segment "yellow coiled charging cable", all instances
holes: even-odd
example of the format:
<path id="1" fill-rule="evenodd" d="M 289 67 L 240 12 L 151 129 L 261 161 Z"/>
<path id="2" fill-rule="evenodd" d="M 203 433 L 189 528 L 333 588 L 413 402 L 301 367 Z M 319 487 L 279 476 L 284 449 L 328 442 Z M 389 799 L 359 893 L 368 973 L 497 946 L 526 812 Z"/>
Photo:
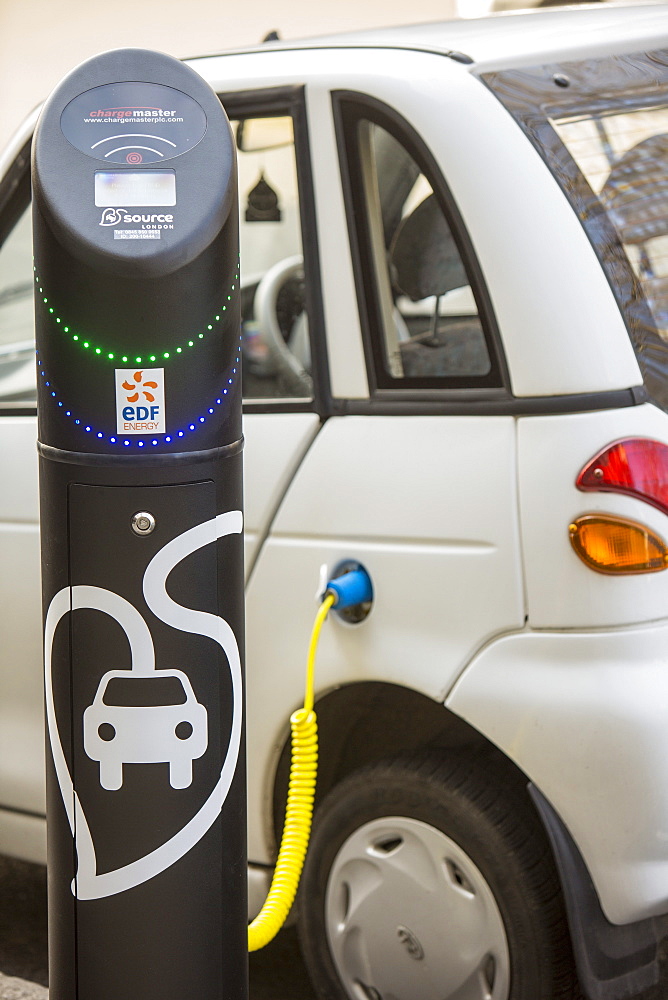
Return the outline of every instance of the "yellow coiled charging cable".
<path id="1" fill-rule="evenodd" d="M 270 890 L 261 911 L 248 927 L 248 947 L 251 952 L 261 949 L 273 939 L 285 922 L 295 898 L 309 842 L 316 785 L 318 749 L 316 713 L 313 708 L 315 659 L 321 629 L 330 609 L 337 602 L 337 596 L 329 591 L 319 608 L 312 631 L 308 653 L 304 705 L 291 715 L 291 766 L 285 818 L 281 844 Z"/>

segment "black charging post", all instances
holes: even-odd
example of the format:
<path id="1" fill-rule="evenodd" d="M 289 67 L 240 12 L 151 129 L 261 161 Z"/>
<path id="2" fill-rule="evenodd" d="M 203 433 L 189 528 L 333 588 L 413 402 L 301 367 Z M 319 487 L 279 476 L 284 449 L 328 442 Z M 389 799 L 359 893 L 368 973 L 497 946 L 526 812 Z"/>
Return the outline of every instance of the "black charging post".
<path id="1" fill-rule="evenodd" d="M 241 1000 L 247 996 L 245 779 L 242 713 L 243 612 L 238 223 L 234 146 L 228 121 L 216 96 L 196 73 L 165 54 L 129 49 L 105 53 L 76 68 L 56 89 L 42 111 L 33 146 L 34 242 L 48 775 L 50 1000 Z"/>

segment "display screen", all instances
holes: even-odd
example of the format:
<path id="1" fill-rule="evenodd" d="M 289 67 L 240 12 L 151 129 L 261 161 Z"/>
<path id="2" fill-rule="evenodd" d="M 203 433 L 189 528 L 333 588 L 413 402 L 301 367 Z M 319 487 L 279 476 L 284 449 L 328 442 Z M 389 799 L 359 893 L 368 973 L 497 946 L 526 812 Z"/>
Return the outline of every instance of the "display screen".
<path id="1" fill-rule="evenodd" d="M 142 170 L 140 171 L 117 171 L 113 172 L 99 171 L 95 172 L 95 207 L 127 208 L 132 207 L 170 207 L 176 205 L 176 189 L 175 170 Z"/>

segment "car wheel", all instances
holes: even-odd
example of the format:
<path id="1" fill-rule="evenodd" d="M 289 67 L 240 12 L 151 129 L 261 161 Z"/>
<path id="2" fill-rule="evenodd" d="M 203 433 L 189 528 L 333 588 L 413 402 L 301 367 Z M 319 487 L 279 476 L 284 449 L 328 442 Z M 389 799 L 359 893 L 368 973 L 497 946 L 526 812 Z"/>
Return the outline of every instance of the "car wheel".
<path id="1" fill-rule="evenodd" d="M 559 885 L 546 838 L 521 779 L 495 768 L 493 754 L 471 759 L 461 757 L 425 757 L 388 761 L 359 771 L 346 778 L 325 798 L 318 810 L 302 882 L 299 912 L 299 930 L 303 953 L 318 997 L 329 1000 L 575 1000 L 579 995 Z"/>

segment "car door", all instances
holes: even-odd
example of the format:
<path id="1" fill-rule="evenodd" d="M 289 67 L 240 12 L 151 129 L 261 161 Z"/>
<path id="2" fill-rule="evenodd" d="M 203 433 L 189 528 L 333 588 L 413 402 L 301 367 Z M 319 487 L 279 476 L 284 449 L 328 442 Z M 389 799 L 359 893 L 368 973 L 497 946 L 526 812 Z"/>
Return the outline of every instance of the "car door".
<path id="1" fill-rule="evenodd" d="M 317 680 L 319 699 L 333 706 L 347 685 L 356 685 L 355 720 L 375 746 L 397 752 L 390 735 L 374 731 L 372 689 L 361 681 L 414 690 L 440 702 L 470 657 L 493 636 L 522 627 L 525 618 L 518 526 L 515 423 L 502 349 L 490 301 L 467 228 L 426 138 L 407 121 L 414 99 L 399 78 L 416 67 L 419 83 L 435 65 L 423 67 L 417 54 L 395 54 L 396 81 L 371 78 L 381 53 L 347 53 L 346 73 L 334 66 L 326 84 L 314 77 L 308 90 L 332 395 L 329 418 L 293 478 L 258 559 L 247 592 L 248 621 L 262 620 L 262 628 L 248 632 L 249 686 L 248 717 L 254 741 L 249 753 L 249 853 L 256 861 L 271 861 L 273 848 L 268 824 L 259 820 L 266 798 L 266 775 L 274 773 L 288 715 L 298 704 L 303 664 L 321 564 L 331 572 L 348 559 L 363 563 L 372 578 L 376 598 L 369 618 L 355 627 L 334 618 L 321 639 Z M 422 103 L 423 118 L 437 119 L 433 78 Z M 358 343 L 352 344 L 351 324 L 341 325 L 347 302 L 354 303 Z M 336 90 L 337 79 L 359 80 L 359 91 Z M 349 746 L 345 766 L 354 767 Z M 353 722 L 340 718 L 346 733 Z"/>
<path id="2" fill-rule="evenodd" d="M 245 523 L 246 571 L 250 573 L 273 516 L 289 482 L 320 427 L 318 393 L 325 374 L 319 367 L 318 349 L 310 346 L 323 319 L 319 301 L 315 229 L 304 118 L 303 91 L 291 88 L 266 93 L 254 91 L 224 96 L 239 150 L 242 316 L 244 349 Z M 33 287 L 40 288 L 32 264 L 28 145 L 19 151 L 0 185 L 0 252 L 0 452 L 4 473 L 0 501 L 0 620 L 4 634 L 0 654 L 0 850 L 43 861 L 44 769 L 42 694 L 42 657 L 33 309 Z"/>

